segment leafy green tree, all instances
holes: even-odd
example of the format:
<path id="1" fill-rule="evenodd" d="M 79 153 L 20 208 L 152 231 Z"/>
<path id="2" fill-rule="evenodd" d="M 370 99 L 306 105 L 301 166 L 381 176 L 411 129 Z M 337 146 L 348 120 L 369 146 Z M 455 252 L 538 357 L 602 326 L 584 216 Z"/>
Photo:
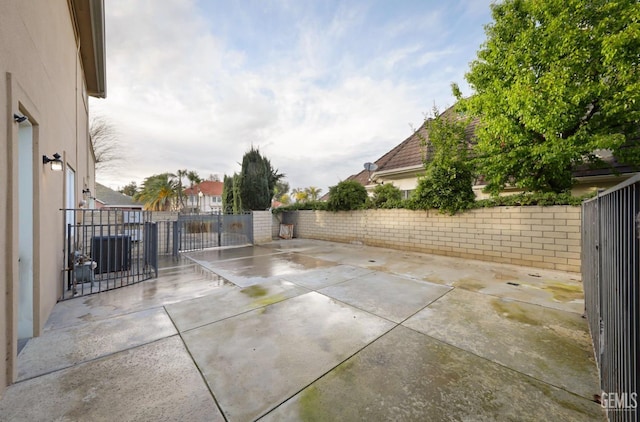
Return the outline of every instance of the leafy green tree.
<path id="1" fill-rule="evenodd" d="M 264 210 L 269 208 L 271 203 L 272 193 L 270 190 L 271 169 L 270 164 L 267 168 L 267 161 L 261 155 L 258 150 L 253 148 L 243 156 L 240 183 L 240 196 L 243 206 L 249 210 Z"/>
<path id="2" fill-rule="evenodd" d="M 428 139 L 422 139 L 423 146 L 427 147 L 428 153 L 425 158 L 426 173 L 419 181 L 418 185 L 411 198 L 412 206 L 416 208 L 433 208 L 453 214 L 457 211 L 470 208 L 476 199 L 472 188 L 473 182 L 473 171 L 469 158 L 469 146 L 465 137 L 466 129 L 470 120 L 452 109 L 448 113 L 440 115 L 437 108 L 433 109 L 434 118 L 427 121 L 427 127 Z"/>
<path id="3" fill-rule="evenodd" d="M 119 192 L 123 193 L 123 194 L 131 197 L 135 196 L 138 190 L 138 189 L 137 185 L 135 181 L 133 181 L 118 190 Z"/>
<path id="4" fill-rule="evenodd" d="M 232 210 L 234 214 L 239 214 L 243 212 L 243 204 L 241 196 L 241 184 L 242 178 L 241 174 L 234 173 L 232 181 L 233 201 Z"/>
<path id="5" fill-rule="evenodd" d="M 285 202 L 282 200 L 286 197 L 287 205 L 289 201 L 290 203 L 290 198 L 288 194 L 290 187 L 288 182 L 280 180 L 275 184 L 274 193 L 274 199 L 284 204 Z"/>
<path id="6" fill-rule="evenodd" d="M 148 210 L 159 211 L 167 211 L 174 208 L 177 195 L 177 183 L 173 174 L 169 173 L 164 173 L 147 177 L 144 181 L 140 189 L 133 198 L 144 203 L 144 208 Z"/>
<path id="7" fill-rule="evenodd" d="M 377 185 L 375 188 L 374 187 L 372 200 L 373 204 L 377 207 L 381 207 L 395 203 L 399 203 L 402 199 L 402 193 L 399 188 L 390 183 Z"/>
<path id="8" fill-rule="evenodd" d="M 274 169 L 269 159 L 262 157 L 263 162 L 268 176 L 268 181 L 269 197 L 271 201 L 276 195 L 276 191 L 278 184 L 285 176 L 285 175 L 278 172 L 278 169 Z M 288 183 L 286 186 L 288 191 Z"/>
<path id="9" fill-rule="evenodd" d="M 233 184 L 234 176 L 227 176 L 225 173 L 223 181 L 222 206 L 225 213 L 229 213 L 233 212 L 234 197 Z"/>
<path id="10" fill-rule="evenodd" d="M 464 102 L 466 109 L 482 119 L 476 133 L 478 138 L 477 151 L 480 170 L 488 183 L 488 191 L 496 194 L 509 184 L 528 190 L 563 192 L 572 186 L 572 168 L 583 163 L 603 165 L 593 151 L 608 148 L 621 161 L 634 165 L 640 164 L 640 143 L 637 138 L 640 116 L 640 78 L 638 74 L 640 43 L 640 3 L 636 0 L 505 0 L 491 6 L 494 21 L 486 27 L 487 38 L 465 78 L 476 92 Z"/>
<path id="11" fill-rule="evenodd" d="M 224 175 L 222 199 L 222 206 L 225 214 L 238 214 L 243 211 L 242 202 L 240 196 L 240 183 L 241 177 L 239 173 L 234 173 L 233 176 Z"/>
<path id="12" fill-rule="evenodd" d="M 368 198 L 368 195 L 363 185 L 353 180 L 346 180 L 338 183 L 337 185 L 330 187 L 329 196 L 330 196 L 327 205 L 327 209 L 332 211 L 349 210 L 358 209 L 364 207 Z"/>

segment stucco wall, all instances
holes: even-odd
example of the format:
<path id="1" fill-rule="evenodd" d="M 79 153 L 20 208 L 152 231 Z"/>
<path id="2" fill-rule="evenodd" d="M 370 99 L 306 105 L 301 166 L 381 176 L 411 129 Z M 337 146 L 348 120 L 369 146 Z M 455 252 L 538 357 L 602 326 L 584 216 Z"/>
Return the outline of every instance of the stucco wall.
<path id="1" fill-rule="evenodd" d="M 452 216 L 440 214 L 436 211 L 416 211 L 400 209 L 388 210 L 369 210 L 345 212 L 301 211 L 285 213 L 284 222 L 294 224 L 294 237 L 346 242 L 362 242 L 362 244 L 504 263 L 574 272 L 580 272 L 580 232 L 581 216 L 579 207 L 563 206 L 542 207 L 531 206 L 527 207 L 500 207 L 474 210 Z"/>
<path id="2" fill-rule="evenodd" d="M 62 290 L 64 258 L 63 254 L 64 230 L 62 209 L 65 205 L 65 194 L 68 189 L 75 191 L 76 203 L 82 198 L 82 190 L 86 187 L 95 192 L 93 157 L 88 142 L 88 105 L 82 68 L 67 0 L 39 2 L 8 0 L 2 2 L 0 18 L 0 128 L 4 149 L 0 157 L 1 180 L 0 199 L 0 232 L 3 237 L 3 253 L 0 259 L 0 287 L 5 294 L 0 295 L 0 336 L 3 340 L 0 352 L 0 393 L 15 377 L 18 299 L 19 291 L 18 242 L 19 194 L 33 196 L 34 217 L 33 222 L 33 323 L 34 335 L 39 335 Z M 28 116 L 33 126 L 33 190 L 18 192 L 18 141 L 19 125 L 12 120 L 14 113 Z M 42 165 L 42 155 L 51 156 L 58 152 L 67 165 L 75 171 L 75 186 L 65 186 L 65 172 L 53 172 L 48 165 Z"/>

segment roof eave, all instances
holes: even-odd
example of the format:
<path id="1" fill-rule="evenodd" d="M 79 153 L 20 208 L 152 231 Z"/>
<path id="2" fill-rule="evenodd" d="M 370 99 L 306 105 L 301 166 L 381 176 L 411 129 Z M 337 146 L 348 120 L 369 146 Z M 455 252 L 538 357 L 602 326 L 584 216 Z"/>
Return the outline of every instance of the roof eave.
<path id="1" fill-rule="evenodd" d="M 403 175 L 410 173 L 415 173 L 416 171 L 421 172 L 425 170 L 424 165 L 420 164 L 421 165 L 416 165 L 398 168 L 386 170 L 379 171 L 372 173 L 372 179 L 379 177 L 387 177 Z"/>
<path id="2" fill-rule="evenodd" d="M 71 5 L 75 19 L 77 34 L 80 46 L 80 52 L 87 90 L 88 95 L 99 98 L 106 98 L 106 63 L 105 30 L 104 0 L 71 0 Z"/>

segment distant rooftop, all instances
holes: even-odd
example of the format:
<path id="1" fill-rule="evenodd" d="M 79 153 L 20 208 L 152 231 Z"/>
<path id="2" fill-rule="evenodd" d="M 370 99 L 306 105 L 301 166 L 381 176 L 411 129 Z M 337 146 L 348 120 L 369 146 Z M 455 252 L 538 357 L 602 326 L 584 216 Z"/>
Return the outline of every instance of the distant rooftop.
<path id="1" fill-rule="evenodd" d="M 111 189 L 101 184 L 96 182 L 96 190 L 95 197 L 97 201 L 108 207 L 141 207 L 144 205 L 142 203 L 136 202 L 133 198 L 122 193 Z"/>

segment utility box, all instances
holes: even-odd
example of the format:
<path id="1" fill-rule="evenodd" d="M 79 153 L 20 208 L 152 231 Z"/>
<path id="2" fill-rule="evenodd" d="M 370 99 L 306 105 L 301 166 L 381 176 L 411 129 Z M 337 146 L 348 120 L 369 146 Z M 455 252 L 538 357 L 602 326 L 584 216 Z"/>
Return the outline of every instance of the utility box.
<path id="1" fill-rule="evenodd" d="M 127 235 L 112 235 L 106 236 L 92 237 L 91 246 L 91 259 L 96 262 L 96 266 L 95 273 L 97 274 L 121 271 L 125 271 L 129 269 L 131 260 L 131 236 Z"/>

